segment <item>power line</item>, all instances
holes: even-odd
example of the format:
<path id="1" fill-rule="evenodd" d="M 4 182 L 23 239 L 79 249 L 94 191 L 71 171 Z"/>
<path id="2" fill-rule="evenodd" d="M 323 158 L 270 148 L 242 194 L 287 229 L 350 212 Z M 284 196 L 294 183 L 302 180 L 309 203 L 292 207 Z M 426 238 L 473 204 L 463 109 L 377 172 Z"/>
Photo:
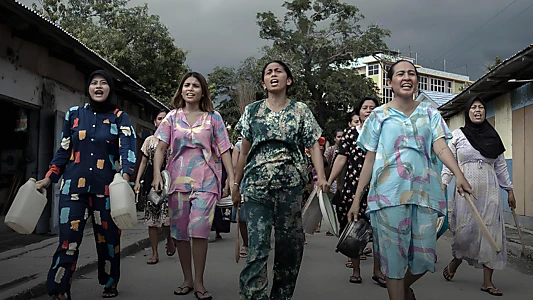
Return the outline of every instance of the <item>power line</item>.
<path id="1" fill-rule="evenodd" d="M 494 32 L 491 32 L 492 36 L 493 35 L 497 32 L 498 32 L 508 24 L 513 21 L 528 10 L 533 7 L 533 4 L 532 4 L 525 9 L 502 25 L 499 29 Z M 458 58 L 469 51 L 483 41 L 483 39 L 481 39 L 476 43 L 460 54 L 452 59 L 453 60 L 457 59 Z"/>
<path id="2" fill-rule="evenodd" d="M 457 43 L 451 48 L 446 52 L 440 56 L 436 59 L 431 62 L 432 63 L 438 60 L 443 57 L 454 49 L 469 37 L 481 29 L 491 21 L 495 18 L 512 5 L 518 0 L 513 0 L 513 1 L 501 10 L 495 15 L 478 28 L 474 31 L 467 35 L 464 39 Z"/>

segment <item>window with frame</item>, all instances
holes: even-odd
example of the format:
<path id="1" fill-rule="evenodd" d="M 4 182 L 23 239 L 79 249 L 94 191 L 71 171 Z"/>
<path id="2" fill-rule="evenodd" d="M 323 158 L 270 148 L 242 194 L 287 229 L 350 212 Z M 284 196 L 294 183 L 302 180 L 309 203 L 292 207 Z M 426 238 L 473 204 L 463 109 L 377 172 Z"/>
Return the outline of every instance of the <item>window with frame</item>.
<path id="1" fill-rule="evenodd" d="M 418 89 L 419 91 L 424 90 L 428 90 L 428 77 L 426 76 L 420 76 L 420 79 Z"/>
<path id="2" fill-rule="evenodd" d="M 371 64 L 367 65 L 368 70 L 367 75 L 368 73 L 368 76 L 374 75 L 378 75 L 379 73 L 379 64 L 375 63 L 377 64 Z"/>
<path id="3" fill-rule="evenodd" d="M 453 93 L 452 85 L 452 81 L 447 81 L 447 85 L 446 92 L 449 93 Z"/>
<path id="4" fill-rule="evenodd" d="M 442 92 L 444 93 L 445 91 L 445 82 L 447 81 L 443 80 L 434 78 L 431 78 L 430 83 L 431 81 L 431 91 Z"/>
<path id="5" fill-rule="evenodd" d="M 387 87 L 383 89 L 383 104 L 391 102 L 393 99 L 394 94 L 391 88 L 389 87 Z"/>

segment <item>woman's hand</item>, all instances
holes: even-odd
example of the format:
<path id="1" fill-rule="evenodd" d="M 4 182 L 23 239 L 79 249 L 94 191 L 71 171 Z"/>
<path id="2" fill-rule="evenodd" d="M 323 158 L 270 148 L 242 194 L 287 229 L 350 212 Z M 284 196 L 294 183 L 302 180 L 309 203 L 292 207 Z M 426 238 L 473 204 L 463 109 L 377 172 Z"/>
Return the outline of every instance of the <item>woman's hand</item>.
<path id="1" fill-rule="evenodd" d="M 347 216 L 348 221 L 349 223 L 351 219 L 352 220 L 355 222 L 359 221 L 358 220 L 358 212 L 359 214 L 360 205 L 359 200 L 354 200 L 352 203 L 352 204 Z M 361 197 L 355 198 L 356 194 L 354 197 L 354 199 L 358 199 Z"/>
<path id="2" fill-rule="evenodd" d="M 475 196 L 473 191 L 470 185 L 462 173 L 461 172 L 460 176 L 456 176 L 456 188 L 460 195 L 464 197 L 464 194 L 465 192 L 471 195 L 476 199 L 478 198 Z"/>
<path id="3" fill-rule="evenodd" d="M 162 191 L 163 185 L 162 178 L 160 173 L 156 173 L 158 174 L 154 174 L 154 178 L 152 184 L 152 186 L 157 193 L 158 191 L 158 193 Z"/>
<path id="4" fill-rule="evenodd" d="M 138 194 L 140 191 L 140 182 L 136 181 L 133 190 L 134 188 L 134 192 Z"/>
<path id="5" fill-rule="evenodd" d="M 47 188 L 51 183 L 51 179 L 47 177 L 45 178 L 43 178 L 43 179 L 36 182 L 36 189 L 40 191 Z"/>
<path id="6" fill-rule="evenodd" d="M 230 195 L 230 193 L 229 188 L 223 188 L 222 194 L 222 198 L 224 198 Z"/>
<path id="7" fill-rule="evenodd" d="M 325 193 L 329 192 L 330 188 L 330 184 L 327 182 L 325 178 L 319 178 L 317 181 L 317 186 L 319 190 Z"/>
<path id="8" fill-rule="evenodd" d="M 236 207 L 240 207 L 241 205 L 241 197 L 239 185 L 235 184 L 231 186 L 231 194 L 233 205 Z"/>
<path id="9" fill-rule="evenodd" d="M 513 209 L 516 209 L 516 202 L 513 190 L 509 190 L 508 193 L 508 202 L 509 206 Z"/>

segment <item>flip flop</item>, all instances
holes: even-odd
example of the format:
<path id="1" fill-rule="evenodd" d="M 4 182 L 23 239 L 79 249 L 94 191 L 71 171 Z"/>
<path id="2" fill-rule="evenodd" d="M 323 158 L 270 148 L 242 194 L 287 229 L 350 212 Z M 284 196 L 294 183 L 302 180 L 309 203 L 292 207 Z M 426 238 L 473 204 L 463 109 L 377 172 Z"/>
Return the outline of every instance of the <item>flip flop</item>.
<path id="1" fill-rule="evenodd" d="M 113 287 L 111 288 L 104 288 L 104 290 L 102 296 L 104 298 L 113 298 L 117 297 L 119 293 L 118 292 L 117 288 L 113 288 Z"/>
<path id="2" fill-rule="evenodd" d="M 386 288 L 386 279 L 383 277 L 379 277 L 374 275 L 373 277 L 372 275 L 372 280 L 373 280 L 381 287 Z"/>
<path id="3" fill-rule="evenodd" d="M 147 264 L 152 265 L 154 265 L 158 263 L 159 261 L 159 259 L 150 258 L 147 262 Z"/>
<path id="4" fill-rule="evenodd" d="M 348 268 L 353 268 L 353 263 L 350 261 L 348 262 L 344 265 Z"/>
<path id="5" fill-rule="evenodd" d="M 184 287 L 178 287 L 179 291 L 177 290 L 174 291 L 174 295 L 187 295 L 191 292 L 193 291 L 193 287 L 186 286 Z"/>
<path id="6" fill-rule="evenodd" d="M 494 296 L 503 296 L 503 293 L 498 290 L 498 289 L 494 287 L 490 287 L 484 288 L 482 286 L 481 291 L 482 291 Z"/>
<path id="7" fill-rule="evenodd" d="M 359 284 L 362 283 L 362 278 L 361 276 L 357 276 L 351 275 L 349 281 L 351 283 Z"/>
<path id="8" fill-rule="evenodd" d="M 211 295 L 207 297 L 204 297 L 207 293 L 210 293 L 207 290 L 203 292 L 195 291 L 194 294 L 197 299 L 206 300 L 211 300 L 212 298 L 212 296 Z M 200 298 L 200 296 L 198 295 L 200 295 L 204 298 Z"/>
<path id="9" fill-rule="evenodd" d="M 443 272 L 443 276 L 447 281 L 451 281 L 453 278 L 455 274 L 455 272 L 452 273 L 450 270 L 450 268 L 451 262 L 444 268 Z"/>

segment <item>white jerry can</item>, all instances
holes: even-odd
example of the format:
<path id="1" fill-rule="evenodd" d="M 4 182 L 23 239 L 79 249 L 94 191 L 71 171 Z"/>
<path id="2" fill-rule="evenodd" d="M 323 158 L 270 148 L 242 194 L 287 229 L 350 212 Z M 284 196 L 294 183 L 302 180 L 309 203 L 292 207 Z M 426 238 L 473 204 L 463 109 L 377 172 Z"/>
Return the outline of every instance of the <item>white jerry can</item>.
<path id="1" fill-rule="evenodd" d="M 110 200 L 110 213 L 113 220 L 119 229 L 127 229 L 135 227 L 137 223 L 137 216 L 135 198 L 134 192 L 129 183 L 125 181 L 120 173 L 117 173 L 109 186 Z"/>
<path id="2" fill-rule="evenodd" d="M 20 234 L 31 234 L 35 229 L 37 223 L 47 203 L 46 190 L 39 192 L 36 188 L 36 181 L 34 178 L 30 178 L 25 184 L 20 187 L 10 208 L 5 218 L 5 224 Z"/>

